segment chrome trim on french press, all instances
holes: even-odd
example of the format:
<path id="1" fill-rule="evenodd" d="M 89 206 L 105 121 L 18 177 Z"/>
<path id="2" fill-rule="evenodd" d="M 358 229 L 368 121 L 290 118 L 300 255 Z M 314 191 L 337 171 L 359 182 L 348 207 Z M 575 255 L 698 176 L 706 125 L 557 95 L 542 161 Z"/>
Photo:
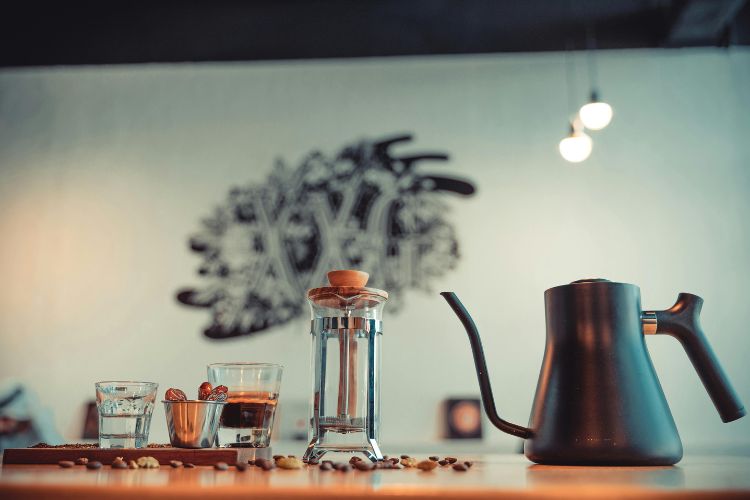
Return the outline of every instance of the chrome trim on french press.
<path id="1" fill-rule="evenodd" d="M 324 317 L 322 318 L 316 318 L 311 321 L 311 333 L 324 331 L 337 330 L 358 330 L 382 334 L 382 321 L 378 320 L 361 317 Z"/>

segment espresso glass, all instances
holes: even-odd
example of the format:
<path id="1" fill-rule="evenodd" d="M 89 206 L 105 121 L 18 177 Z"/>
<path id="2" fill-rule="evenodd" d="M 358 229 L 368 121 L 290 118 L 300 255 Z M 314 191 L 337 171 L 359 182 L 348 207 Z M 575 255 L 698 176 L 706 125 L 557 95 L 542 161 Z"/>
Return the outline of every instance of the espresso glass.
<path id="1" fill-rule="evenodd" d="M 103 381 L 95 384 L 99 419 L 99 448 L 147 448 L 149 430 L 158 384 L 150 382 L 122 381 Z"/>
<path id="2" fill-rule="evenodd" d="M 209 382 L 214 386 L 223 385 L 228 388 L 228 397 L 221 414 L 217 439 L 220 447 L 254 448 L 265 448 L 269 446 L 279 394 L 283 367 L 275 364 L 259 363 L 216 363 L 207 366 Z"/>

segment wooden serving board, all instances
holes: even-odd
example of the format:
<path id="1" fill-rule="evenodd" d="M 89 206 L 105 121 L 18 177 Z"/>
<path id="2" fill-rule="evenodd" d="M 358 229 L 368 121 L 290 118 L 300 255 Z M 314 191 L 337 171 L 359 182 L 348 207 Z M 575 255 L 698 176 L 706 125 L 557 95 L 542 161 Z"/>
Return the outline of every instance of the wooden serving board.
<path id="1" fill-rule="evenodd" d="M 238 450 L 229 448 L 190 449 L 176 448 L 109 449 L 94 448 L 12 448 L 4 450 L 3 464 L 56 464 L 62 460 L 74 461 L 79 458 L 85 457 L 92 461 L 99 461 L 108 466 L 117 457 L 121 457 L 125 460 L 135 460 L 140 457 L 151 456 L 158 460 L 161 465 L 169 465 L 170 460 L 176 460 L 197 465 L 214 465 L 219 461 L 234 464 L 238 459 Z"/>

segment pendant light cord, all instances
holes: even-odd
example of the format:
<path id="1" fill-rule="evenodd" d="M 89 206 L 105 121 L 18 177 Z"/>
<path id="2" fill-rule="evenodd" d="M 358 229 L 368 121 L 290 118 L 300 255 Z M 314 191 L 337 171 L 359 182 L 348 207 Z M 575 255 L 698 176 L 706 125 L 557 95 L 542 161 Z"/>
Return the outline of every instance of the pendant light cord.
<path id="1" fill-rule="evenodd" d="M 592 100 L 598 100 L 598 71 L 596 57 L 596 52 L 597 48 L 596 37 L 593 26 L 589 25 L 586 30 L 587 63 L 591 97 Z"/>
<path id="2" fill-rule="evenodd" d="M 572 42 L 569 38 L 566 42 L 565 60 L 564 58 L 566 77 L 566 85 L 569 113 L 570 119 L 569 119 L 571 126 L 575 118 L 574 118 L 577 113 L 577 109 L 575 91 L 576 85 L 575 62 L 572 57 L 573 53 L 572 48 Z"/>

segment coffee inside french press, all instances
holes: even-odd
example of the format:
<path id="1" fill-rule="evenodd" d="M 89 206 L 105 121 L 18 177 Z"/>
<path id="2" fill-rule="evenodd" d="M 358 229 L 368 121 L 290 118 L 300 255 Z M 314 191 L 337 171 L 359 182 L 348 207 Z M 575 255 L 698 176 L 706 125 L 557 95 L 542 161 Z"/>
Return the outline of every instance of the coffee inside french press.
<path id="1" fill-rule="evenodd" d="M 372 461 L 383 460 L 378 443 L 380 402 L 379 374 L 380 370 L 380 338 L 382 334 L 382 309 L 389 296 L 385 291 L 365 286 L 370 275 L 361 271 L 343 270 L 328 273 L 329 286 L 309 290 L 307 296 L 311 308 L 312 362 L 313 390 L 309 432 L 310 442 L 304 457 L 305 462 L 315 461 L 328 451 L 338 452 L 363 453 Z"/>

